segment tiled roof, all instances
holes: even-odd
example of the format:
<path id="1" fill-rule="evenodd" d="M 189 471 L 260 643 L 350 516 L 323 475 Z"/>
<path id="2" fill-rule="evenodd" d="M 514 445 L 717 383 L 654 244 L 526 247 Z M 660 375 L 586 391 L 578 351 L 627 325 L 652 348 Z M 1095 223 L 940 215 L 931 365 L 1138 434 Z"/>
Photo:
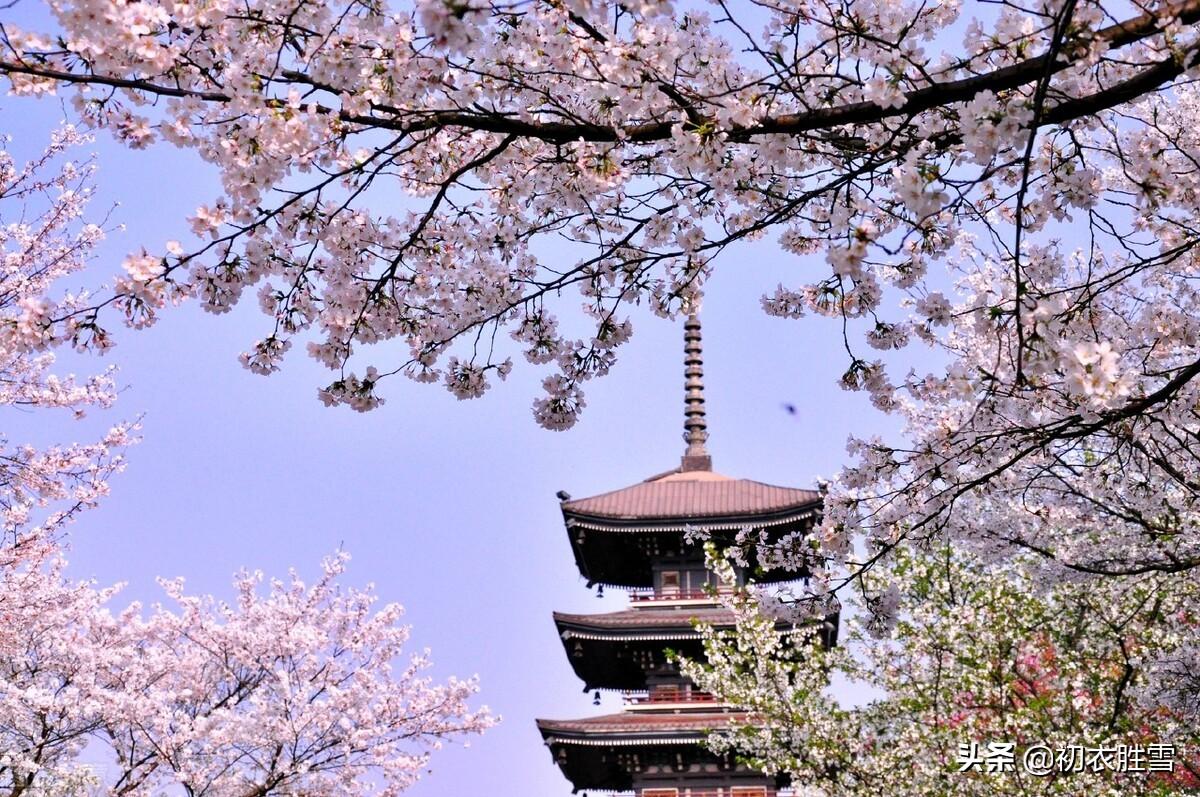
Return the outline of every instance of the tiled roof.
<path id="1" fill-rule="evenodd" d="M 538 719 L 537 724 L 544 736 L 560 733 L 596 735 L 603 734 L 624 735 L 629 734 L 702 733 L 709 730 L 724 727 L 734 720 L 744 721 L 749 715 L 745 712 L 723 712 L 645 713 L 624 712 L 575 720 L 552 720 Z"/>
<path id="2" fill-rule="evenodd" d="M 691 629 L 694 621 L 721 626 L 732 626 L 734 622 L 733 614 L 726 608 L 702 608 L 689 607 L 682 609 L 630 609 L 614 612 L 598 614 L 575 614 L 554 612 L 555 623 L 609 629 L 636 628 L 682 628 Z"/>
<path id="3" fill-rule="evenodd" d="M 777 486 L 745 479 L 736 479 L 709 471 L 683 471 L 675 470 L 631 486 L 591 497 L 565 501 L 562 506 L 565 514 L 627 520 L 723 518 L 772 514 L 809 507 L 821 499 L 818 491 Z"/>

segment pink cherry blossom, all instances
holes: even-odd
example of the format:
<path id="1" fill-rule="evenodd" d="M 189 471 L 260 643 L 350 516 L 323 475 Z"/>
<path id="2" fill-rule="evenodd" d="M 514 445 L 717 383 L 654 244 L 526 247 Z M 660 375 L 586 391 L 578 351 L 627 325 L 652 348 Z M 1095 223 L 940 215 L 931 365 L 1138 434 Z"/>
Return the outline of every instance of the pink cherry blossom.
<path id="1" fill-rule="evenodd" d="M 269 0 L 260 3 L 48 0 L 55 29 L 0 31 L 0 72 L 18 95 L 66 94 L 79 116 L 137 149 L 157 138 L 194 151 L 220 173 L 221 196 L 196 198 L 195 240 L 136 255 L 109 293 L 53 301 L 35 292 L 14 301 L 4 335 L 21 351 L 42 352 L 56 341 L 103 349 L 109 307 L 138 327 L 186 297 L 219 314 L 252 296 L 266 319 L 241 358 L 248 370 L 271 375 L 302 351 L 331 371 L 316 395 L 324 403 L 365 412 L 385 402 L 395 375 L 441 385 L 463 400 L 481 395 L 514 367 L 538 369 L 543 391 L 532 403 L 538 424 L 569 429 L 586 406 L 586 383 L 610 372 L 630 335 L 632 305 L 669 318 L 697 304 L 714 269 L 733 267 L 740 243 L 768 236 L 801 262 L 796 279 L 764 296 L 764 310 L 790 319 L 816 314 L 839 320 L 845 332 L 844 385 L 905 425 L 895 440 L 852 439 L 849 465 L 829 483 L 821 527 L 768 553 L 813 573 L 810 599 L 822 602 L 853 587 L 862 569 L 943 538 L 993 564 L 1029 554 L 1043 565 L 1038 584 L 1159 574 L 1185 580 L 1200 572 L 1200 294 L 1197 290 L 1200 192 L 1200 1 L 1172 0 L 1125 5 L 1097 1 L 984 4 L 809 0 L 775 4 L 549 1 L 376 3 Z"/>
<path id="2" fill-rule="evenodd" d="M 67 523 L 108 494 L 108 479 L 125 465 L 123 450 L 133 442 L 137 424 L 118 424 L 96 443 L 37 447 L 4 439 L 0 459 L 0 793 L 12 797 L 81 797 L 86 794 L 157 795 L 180 789 L 192 795 L 397 795 L 427 771 L 430 755 L 442 745 L 482 732 L 498 720 L 484 707 L 469 706 L 478 688 L 476 679 L 432 679 L 428 651 L 410 652 L 400 605 L 378 606 L 372 590 L 347 589 L 338 583 L 348 558 L 344 553 L 327 559 L 316 582 L 308 586 L 296 575 L 264 585 L 261 572 L 239 573 L 232 604 L 186 592 L 182 580 L 162 581 L 169 606 L 113 608 L 119 589 L 71 581 L 61 547 Z M 104 232 L 84 219 L 95 169 L 78 151 L 89 140 L 69 125 L 56 133 L 42 156 L 22 166 L 0 147 L 0 405 L 7 410 L 77 413 L 110 406 L 116 395 L 112 369 L 85 380 L 55 373 L 54 347 L 68 343 L 103 350 L 106 346 L 89 294 L 59 294 L 62 279 L 83 269 Z M 150 278 L 162 259 L 144 253 L 127 259 L 119 287 L 132 324 L 144 320 L 135 305 L 156 306 L 165 298 L 162 283 Z M 85 748 L 90 759 L 106 751 L 113 766 L 103 779 L 82 763 Z"/>

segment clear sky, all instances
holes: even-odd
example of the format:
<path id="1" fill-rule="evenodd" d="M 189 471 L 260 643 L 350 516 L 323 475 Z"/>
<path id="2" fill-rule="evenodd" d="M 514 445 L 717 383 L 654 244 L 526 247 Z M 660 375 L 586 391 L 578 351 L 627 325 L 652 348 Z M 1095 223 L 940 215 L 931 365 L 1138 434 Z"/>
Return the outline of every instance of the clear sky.
<path id="1" fill-rule="evenodd" d="M 242 369 L 235 357 L 258 337 L 264 323 L 251 298 L 230 316 L 208 316 L 191 304 L 165 313 L 159 325 L 141 332 L 118 330 L 118 346 L 106 359 L 119 365 L 124 392 L 114 410 L 77 422 L 49 422 L 45 414 L 10 416 L 4 430 L 14 440 L 89 440 L 104 423 L 144 415 L 144 441 L 130 452 L 128 471 L 114 479 L 112 496 L 72 528 L 72 573 L 107 583 L 128 581 L 122 600 L 157 598 L 156 575 L 184 576 L 192 589 L 228 596 L 231 573 L 243 565 L 283 576 L 290 567 L 313 574 L 321 557 L 343 545 L 353 556 L 346 582 L 375 584 L 382 599 L 405 604 L 415 644 L 432 648 L 437 674 L 481 675 L 481 701 L 503 715 L 503 723 L 465 749 L 448 749 L 433 757 L 433 774 L 410 792 L 416 797 L 480 794 L 557 796 L 571 793 L 533 726 L 535 717 L 569 718 L 618 709 L 615 696 L 596 709 L 572 673 L 550 617 L 552 611 L 610 611 L 622 607 L 619 592 L 595 598 L 575 571 L 554 492 L 563 488 L 577 497 L 618 488 L 673 467 L 682 451 L 683 391 L 682 325 L 635 313 L 635 333 L 613 374 L 588 388 L 588 406 L 580 426 L 561 434 L 537 428 L 528 409 L 544 373 L 519 362 L 510 380 L 474 402 L 460 402 L 440 387 L 392 380 L 385 407 L 365 415 L 321 406 L 315 392 L 328 374 L 296 349 L 280 374 L 264 379 Z M 843 463 L 846 437 L 892 428 L 861 396 L 840 391 L 835 381 L 846 365 L 837 324 L 820 319 L 785 321 L 766 317 L 758 298 L 781 280 L 795 285 L 826 267 L 821 259 L 787 256 L 768 241 L 728 251 L 719 261 L 703 310 L 710 446 L 718 472 L 779 484 L 808 487 Z M 186 215 L 219 194 L 214 173 L 190 153 L 161 144 L 142 152 L 127 151 L 100 133 L 94 147 L 101 169 L 97 215 L 114 202 L 113 220 L 127 226 L 103 247 L 94 282 L 115 272 L 125 252 L 187 237 Z M 64 112 L 56 102 L 0 98 L 0 131 L 11 134 L 18 153 L 34 152 Z M 82 374 L 104 363 L 70 360 Z"/>

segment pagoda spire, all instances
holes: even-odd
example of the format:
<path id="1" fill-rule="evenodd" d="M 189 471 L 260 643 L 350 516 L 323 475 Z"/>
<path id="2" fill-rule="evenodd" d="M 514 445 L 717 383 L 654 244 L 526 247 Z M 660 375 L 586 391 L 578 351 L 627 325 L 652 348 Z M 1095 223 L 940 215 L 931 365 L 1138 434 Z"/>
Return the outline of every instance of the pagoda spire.
<path id="1" fill-rule="evenodd" d="M 681 461 L 681 471 L 712 471 L 711 457 L 706 447 L 708 436 L 705 405 L 700 321 L 696 310 L 691 310 L 684 324 L 685 384 L 685 426 L 684 438 L 687 446 Z"/>

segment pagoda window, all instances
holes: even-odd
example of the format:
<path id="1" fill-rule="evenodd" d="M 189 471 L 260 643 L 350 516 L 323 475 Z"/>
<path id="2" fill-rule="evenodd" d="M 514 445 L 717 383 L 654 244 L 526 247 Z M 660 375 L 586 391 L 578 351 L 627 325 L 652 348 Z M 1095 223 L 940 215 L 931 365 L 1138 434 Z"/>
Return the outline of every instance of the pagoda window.
<path id="1" fill-rule="evenodd" d="M 767 797 L 767 791 L 766 787 L 759 786 L 753 787 L 735 787 L 731 789 L 731 797 Z"/>
<path id="2" fill-rule="evenodd" d="M 686 700 L 687 695 L 683 687 L 678 684 L 668 684 L 664 685 L 657 685 L 652 688 L 649 695 L 651 702 L 680 702 Z"/>
<path id="3" fill-rule="evenodd" d="M 663 571 L 660 576 L 660 592 L 665 595 L 678 595 L 681 589 L 681 575 L 680 571 Z"/>
<path id="4" fill-rule="evenodd" d="M 715 584 L 716 578 L 712 572 L 704 569 L 699 570 L 690 570 L 686 572 L 687 578 L 687 583 L 686 588 L 690 594 L 700 594 L 704 592 L 705 587 L 711 584 Z"/>
<path id="5" fill-rule="evenodd" d="M 656 594 L 666 597 L 702 597 L 705 593 L 707 587 L 716 585 L 717 581 L 716 576 L 706 569 L 698 567 L 694 568 L 681 568 L 658 571 L 655 575 Z"/>
<path id="6" fill-rule="evenodd" d="M 679 791 L 677 788 L 652 788 L 650 789 L 643 789 L 641 793 L 641 797 L 678 797 Z"/>

